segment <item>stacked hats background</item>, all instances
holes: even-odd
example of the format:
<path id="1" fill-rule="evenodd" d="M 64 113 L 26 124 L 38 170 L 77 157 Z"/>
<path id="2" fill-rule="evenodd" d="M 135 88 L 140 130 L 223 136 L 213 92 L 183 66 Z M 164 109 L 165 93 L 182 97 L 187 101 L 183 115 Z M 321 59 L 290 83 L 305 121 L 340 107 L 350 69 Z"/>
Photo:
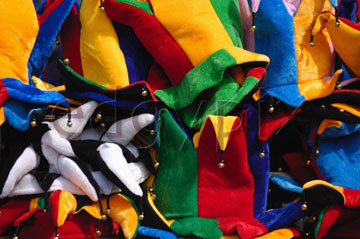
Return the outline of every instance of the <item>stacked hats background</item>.
<path id="1" fill-rule="evenodd" d="M 1 134 L 0 175 L 0 238 L 211 238 L 359 238 L 360 176 L 359 150 L 360 100 L 360 24 L 360 1 L 352 0 L 239 0 L 199 0 L 195 1 L 169 0 L 16 0 L 0 2 L 0 112 Z"/>

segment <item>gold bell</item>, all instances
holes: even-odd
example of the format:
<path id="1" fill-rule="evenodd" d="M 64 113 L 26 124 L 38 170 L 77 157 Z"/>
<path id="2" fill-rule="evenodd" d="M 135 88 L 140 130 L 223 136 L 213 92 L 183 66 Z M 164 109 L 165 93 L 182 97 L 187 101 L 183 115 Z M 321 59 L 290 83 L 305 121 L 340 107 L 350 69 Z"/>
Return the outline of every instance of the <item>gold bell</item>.
<path id="1" fill-rule="evenodd" d="M 101 12 L 104 12 L 104 7 L 102 6 L 100 7 L 99 7 Z"/>
<path id="2" fill-rule="evenodd" d="M 108 207 L 106 211 L 106 212 L 108 216 L 111 212 L 110 207 L 109 209 Z"/>
<path id="3" fill-rule="evenodd" d="M 306 237 L 309 237 L 310 235 L 309 231 L 308 233 L 307 231 L 305 234 Z"/>
<path id="4" fill-rule="evenodd" d="M 341 89 L 342 87 L 342 85 L 341 84 L 337 84 L 336 87 L 336 89 Z"/>
<path id="5" fill-rule="evenodd" d="M 315 154 L 317 155 L 321 154 L 320 153 L 319 149 L 317 148 L 316 147 Z"/>
<path id="6" fill-rule="evenodd" d="M 151 136 L 155 135 L 155 130 L 150 130 L 150 135 L 153 135 Z"/>
<path id="7" fill-rule="evenodd" d="M 103 123 L 101 123 L 100 126 L 101 128 L 105 128 L 105 124 Z"/>
<path id="8" fill-rule="evenodd" d="M 97 115 L 96 113 L 96 118 L 97 120 L 101 120 L 102 118 L 102 116 L 99 112 Z"/>
<path id="9" fill-rule="evenodd" d="M 264 158 L 265 156 L 265 152 L 261 151 L 263 152 L 260 152 L 259 156 L 260 158 Z"/>
<path id="10" fill-rule="evenodd" d="M 224 168 L 224 165 L 225 167 L 224 161 L 221 161 L 218 165 L 219 168 Z"/>
<path id="11" fill-rule="evenodd" d="M 310 159 L 309 161 L 308 159 L 306 162 L 307 165 L 310 165 L 311 163 Z"/>
<path id="12" fill-rule="evenodd" d="M 67 65 L 68 65 L 70 61 L 67 57 L 66 60 L 65 58 L 63 62 Z"/>
<path id="13" fill-rule="evenodd" d="M 37 123 L 35 119 L 33 119 L 30 123 L 31 127 L 36 127 L 37 125 Z"/>
<path id="14" fill-rule="evenodd" d="M 108 217 L 104 214 L 101 215 L 101 220 L 105 221 L 107 218 Z"/>
<path id="15" fill-rule="evenodd" d="M 269 193 L 271 193 L 271 189 L 269 187 L 268 192 Z"/>
<path id="16" fill-rule="evenodd" d="M 148 91 L 143 88 L 141 93 L 143 97 L 144 95 L 144 97 L 147 96 L 148 92 Z"/>
<path id="17" fill-rule="evenodd" d="M 278 168 L 278 172 L 282 172 L 282 168 L 280 168 L 282 167 Z"/>
<path id="18" fill-rule="evenodd" d="M 14 239 L 19 239 L 17 235 L 16 234 L 11 238 Z"/>
<path id="19" fill-rule="evenodd" d="M 149 192 L 152 193 L 154 192 L 154 188 L 153 187 L 149 187 Z"/>
<path id="20" fill-rule="evenodd" d="M 67 124 L 68 127 L 72 127 L 72 122 L 70 121 L 68 121 Z"/>
<path id="21" fill-rule="evenodd" d="M 339 108 L 340 113 L 341 112 L 344 112 L 344 109 L 343 108 Z"/>
<path id="22" fill-rule="evenodd" d="M 56 45 L 60 45 L 60 41 L 56 40 L 55 43 Z"/>
<path id="23" fill-rule="evenodd" d="M 314 46 L 314 42 L 312 40 L 310 43 L 311 48 L 312 47 Z"/>
<path id="24" fill-rule="evenodd" d="M 253 30 L 253 33 L 256 29 L 256 26 L 254 25 L 253 24 L 250 28 L 252 32 Z"/>
<path id="25" fill-rule="evenodd" d="M 100 236 L 101 235 L 101 231 L 98 229 L 97 228 L 96 232 L 95 232 L 97 236 Z"/>
<path id="26" fill-rule="evenodd" d="M 143 212 L 139 215 L 138 219 L 141 220 L 139 221 L 144 220 L 144 213 Z"/>
<path id="27" fill-rule="evenodd" d="M 274 109 L 273 105 L 270 105 L 268 112 L 271 113 L 275 112 L 274 111 Z"/>
<path id="28" fill-rule="evenodd" d="M 338 27 L 340 26 L 340 22 L 338 21 L 336 21 L 335 26 Z"/>
<path id="29" fill-rule="evenodd" d="M 155 169 L 157 169 L 159 167 L 160 163 L 157 161 L 155 161 L 154 164 Z"/>
<path id="30" fill-rule="evenodd" d="M 95 123 L 98 123 L 99 121 L 96 117 L 94 120 Z"/>
<path id="31" fill-rule="evenodd" d="M 301 210 L 305 211 L 306 209 L 307 211 L 308 207 L 306 203 L 305 203 L 301 205 Z"/>
<path id="32" fill-rule="evenodd" d="M 319 106 L 323 109 L 326 109 L 326 106 L 324 105 Z"/>
<path id="33" fill-rule="evenodd" d="M 54 238 L 52 239 L 59 239 L 58 235 L 54 236 Z"/>

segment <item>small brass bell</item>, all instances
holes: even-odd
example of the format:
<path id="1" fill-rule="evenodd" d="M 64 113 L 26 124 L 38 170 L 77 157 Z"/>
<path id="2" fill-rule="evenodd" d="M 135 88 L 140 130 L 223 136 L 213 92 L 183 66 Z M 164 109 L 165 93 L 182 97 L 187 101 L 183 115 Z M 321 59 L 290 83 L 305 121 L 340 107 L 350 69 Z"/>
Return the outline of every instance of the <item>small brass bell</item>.
<path id="1" fill-rule="evenodd" d="M 144 213 L 141 213 L 138 218 L 140 221 L 143 220 L 144 220 Z"/>
<path id="2" fill-rule="evenodd" d="M 35 119 L 33 119 L 30 123 L 31 127 L 36 127 L 37 125 L 37 123 Z"/>
<path id="3" fill-rule="evenodd" d="M 153 135 L 151 136 L 155 135 L 155 130 L 150 130 L 150 135 Z"/>
<path id="4" fill-rule="evenodd" d="M 148 91 L 144 89 L 143 88 L 141 93 L 143 97 L 144 95 L 144 97 L 148 95 Z"/>
<path id="5" fill-rule="evenodd" d="M 99 121 L 96 117 L 94 120 L 95 123 L 98 123 Z"/>
<path id="6" fill-rule="evenodd" d="M 97 115 L 96 113 L 96 118 L 97 120 L 101 120 L 102 118 L 102 116 L 99 112 Z"/>
<path id="7" fill-rule="evenodd" d="M 253 24 L 250 28 L 252 32 L 253 30 L 253 33 L 256 29 L 256 26 L 254 25 Z"/>
<path id="8" fill-rule="evenodd" d="M 155 161 L 154 164 L 155 169 L 157 169 L 159 167 L 160 163 L 157 161 Z"/>
<path id="9" fill-rule="evenodd" d="M 68 121 L 67 124 L 68 127 L 72 127 L 73 123 L 70 121 Z"/>
<path id="10" fill-rule="evenodd" d="M 70 62 L 70 61 L 68 58 L 64 59 L 63 63 L 64 62 L 67 66 Z"/>
<path id="11" fill-rule="evenodd" d="M 310 43 L 311 48 L 312 47 L 314 46 L 314 42 L 312 40 Z"/>
<path id="12" fill-rule="evenodd" d="M 224 165 L 224 161 L 220 161 L 220 163 L 218 165 L 219 168 L 224 168 L 225 164 Z"/>
<path id="13" fill-rule="evenodd" d="M 269 187 L 268 192 L 269 193 L 271 193 L 271 189 Z"/>
<path id="14" fill-rule="evenodd" d="M 307 160 L 306 163 L 307 165 L 311 165 L 311 161 L 309 160 Z"/>
<path id="15" fill-rule="evenodd" d="M 109 208 L 107 208 L 106 212 L 108 216 L 111 212 L 111 209 Z"/>
<path id="16" fill-rule="evenodd" d="M 319 149 L 317 148 L 316 147 L 315 154 L 317 155 L 321 154 L 320 153 Z"/>
<path id="17" fill-rule="evenodd" d="M 342 87 L 342 85 L 341 84 L 337 84 L 336 87 L 336 89 L 341 89 Z"/>
<path id="18" fill-rule="evenodd" d="M 265 152 L 261 151 L 263 152 L 260 152 L 259 156 L 260 158 L 264 158 L 265 156 Z"/>
<path id="19" fill-rule="evenodd" d="M 154 201 L 156 198 L 156 194 L 155 193 L 151 193 L 151 196 Z"/>
<path id="20" fill-rule="evenodd" d="M 53 239 L 59 239 L 59 236 L 57 234 L 56 237 L 55 235 Z"/>
<path id="21" fill-rule="evenodd" d="M 338 21 L 336 21 L 335 26 L 338 27 L 340 26 L 340 22 Z"/>
<path id="22" fill-rule="evenodd" d="M 308 208 L 307 204 L 305 203 L 301 205 L 301 210 L 306 211 Z"/>
<path id="23" fill-rule="evenodd" d="M 326 106 L 324 105 L 319 106 L 323 109 L 326 109 Z"/>
<path id="24" fill-rule="evenodd" d="M 55 43 L 56 45 L 60 45 L 60 41 L 56 40 Z"/>
<path id="25" fill-rule="evenodd" d="M 95 232 L 97 236 L 100 236 L 101 235 L 101 231 L 98 229 L 97 228 L 96 232 Z"/>
<path id="26" fill-rule="evenodd" d="M 99 7 L 101 12 L 104 12 L 104 7 L 102 6 L 100 7 Z"/>
<path id="27" fill-rule="evenodd" d="M 107 218 L 108 217 L 104 214 L 101 215 L 101 220 L 105 221 Z"/>
<path id="28" fill-rule="evenodd" d="M 154 188 L 152 187 L 150 187 L 149 190 L 150 193 L 153 193 L 154 192 Z"/>
<path id="29" fill-rule="evenodd" d="M 278 172 L 282 172 L 282 168 L 280 168 L 282 167 L 278 168 Z"/>
<path id="30" fill-rule="evenodd" d="M 309 237 L 310 235 L 309 231 L 308 233 L 307 231 L 305 234 L 306 237 Z"/>
<path id="31" fill-rule="evenodd" d="M 19 239 L 19 238 L 16 234 L 11 238 L 14 239 Z"/>
<path id="32" fill-rule="evenodd" d="M 268 112 L 271 113 L 275 112 L 274 111 L 274 109 L 273 105 L 270 105 Z"/>
<path id="33" fill-rule="evenodd" d="M 105 124 L 103 123 L 101 123 L 100 126 L 101 128 L 105 128 Z"/>
<path id="34" fill-rule="evenodd" d="M 340 113 L 341 112 L 344 112 L 344 109 L 343 108 L 339 108 Z"/>

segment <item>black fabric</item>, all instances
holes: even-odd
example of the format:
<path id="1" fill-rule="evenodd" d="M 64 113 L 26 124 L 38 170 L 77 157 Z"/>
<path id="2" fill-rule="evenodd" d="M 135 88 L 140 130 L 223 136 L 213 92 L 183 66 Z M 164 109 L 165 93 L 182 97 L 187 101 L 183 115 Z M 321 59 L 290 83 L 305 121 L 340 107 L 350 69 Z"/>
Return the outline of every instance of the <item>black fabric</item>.
<path id="1" fill-rule="evenodd" d="M 303 190 L 303 201 L 308 202 L 314 204 L 318 204 L 327 205 L 331 204 L 340 205 L 344 205 L 344 199 L 341 193 L 334 189 L 330 187 L 320 184 L 319 184 Z"/>
<path id="2" fill-rule="evenodd" d="M 304 103 L 304 106 L 309 105 L 321 105 L 325 104 L 325 105 L 333 103 L 342 103 L 352 105 L 358 105 L 360 101 L 360 90 L 342 89 L 338 90 L 335 90 L 333 93 L 326 97 L 307 102 Z"/>
<path id="3" fill-rule="evenodd" d="M 46 132 L 50 130 L 49 126 L 46 124 L 40 124 L 35 127 L 28 130 L 28 134 L 30 142 L 30 143 L 33 147 L 35 151 L 40 157 L 40 163 L 38 169 L 40 171 L 42 171 L 47 172 L 49 168 L 48 162 L 45 158 L 42 151 L 41 144 L 41 140 L 43 136 Z"/>
<path id="4" fill-rule="evenodd" d="M 308 105 L 303 107 L 301 113 L 298 114 L 297 119 L 297 120 L 301 119 L 304 123 L 306 121 L 310 123 L 315 121 L 317 120 L 330 119 L 342 121 L 348 123 L 356 124 L 360 123 L 360 117 L 358 117 L 352 114 L 345 111 L 344 112 L 340 112 L 338 108 L 330 106 L 331 105 L 325 105 L 325 109 L 320 106 L 314 105 Z"/>
<path id="5" fill-rule="evenodd" d="M 48 171 L 44 171 L 36 169 L 32 171 L 32 173 L 35 177 L 41 188 L 46 192 L 48 191 L 55 179 L 59 177 L 61 175 L 53 173 L 49 173 Z"/>

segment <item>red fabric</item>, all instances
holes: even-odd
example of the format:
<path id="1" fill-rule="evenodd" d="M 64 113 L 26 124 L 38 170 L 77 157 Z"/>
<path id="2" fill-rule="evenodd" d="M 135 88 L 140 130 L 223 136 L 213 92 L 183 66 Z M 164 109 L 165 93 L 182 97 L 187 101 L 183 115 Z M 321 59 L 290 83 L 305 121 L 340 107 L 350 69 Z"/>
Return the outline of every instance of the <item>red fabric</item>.
<path id="1" fill-rule="evenodd" d="M 8 92 L 6 88 L 2 79 L 0 79 L 0 105 L 1 107 L 9 96 Z"/>
<path id="2" fill-rule="evenodd" d="M 358 19 L 360 19 L 360 1 L 358 0 L 356 0 L 358 8 L 357 6 L 357 13 L 356 14 Z M 338 3 L 338 5 L 337 8 L 339 12 L 340 4 L 341 6 L 343 0 L 339 0 Z M 345 3 L 346 5 L 346 0 Z"/>
<path id="3" fill-rule="evenodd" d="M 327 232 L 333 225 L 338 219 L 340 217 L 341 209 L 339 206 L 330 206 L 326 211 L 323 218 L 321 222 L 321 225 L 317 233 L 317 238 L 320 239 L 324 237 L 327 233 Z"/>
<path id="4" fill-rule="evenodd" d="M 326 234 L 326 238 L 330 239 L 335 238 L 341 239 L 350 238 L 359 238 L 360 232 L 360 210 L 358 210 L 346 209 L 342 208 L 340 216 L 335 224 L 328 230 Z"/>
<path id="5" fill-rule="evenodd" d="M 20 217 L 29 210 L 29 200 L 20 200 L 14 199 L 10 201 L 1 206 L 0 209 L 1 214 L 0 215 L 0 235 L 3 233 L 12 226 L 16 219 Z"/>
<path id="6" fill-rule="evenodd" d="M 292 152 L 294 153 L 289 153 L 285 154 L 282 156 L 288 167 L 291 173 L 294 177 L 299 183 L 304 184 L 309 181 L 313 180 L 318 179 L 312 167 L 311 166 L 306 164 L 306 162 L 308 159 L 305 154 L 306 153 L 300 152 Z"/>
<path id="7" fill-rule="evenodd" d="M 268 232 L 268 229 L 261 223 L 256 219 L 248 218 L 227 217 L 229 218 L 218 218 L 219 227 L 225 235 L 229 235 L 237 233 L 240 238 L 243 239 L 251 239 L 255 237 L 256 236 L 264 234 Z"/>
<path id="8" fill-rule="evenodd" d="M 225 168 L 219 168 L 220 156 L 220 151 L 212 123 L 210 119 L 207 120 L 199 140 L 199 144 L 197 149 L 198 157 L 198 216 L 206 218 L 215 218 L 236 217 L 253 218 L 254 186 L 253 178 L 247 160 L 246 140 L 241 123 L 241 118 L 236 118 L 229 136 L 229 141 L 223 155 L 223 159 L 225 163 Z"/>
<path id="9" fill-rule="evenodd" d="M 30 220 L 30 218 L 34 216 L 38 213 L 44 210 L 43 208 L 37 207 L 32 210 L 25 213 L 16 220 L 13 225 L 16 227 L 17 227 L 22 223 L 26 221 Z"/>
<path id="10" fill-rule="evenodd" d="M 65 0 L 56 0 L 52 2 L 51 5 L 48 6 L 41 16 L 38 17 L 38 21 L 40 26 L 41 26 L 50 14 Z"/>
<path id="11" fill-rule="evenodd" d="M 345 197 L 345 204 L 344 206 L 348 208 L 360 208 L 360 190 L 344 188 L 343 193 Z"/>
<path id="12" fill-rule="evenodd" d="M 76 8 L 75 4 L 74 4 L 68 16 L 64 22 L 62 28 L 60 32 L 61 42 L 64 58 L 69 59 L 69 66 L 77 73 L 82 76 L 83 76 L 82 66 L 80 54 L 80 25 L 78 12 Z"/>
<path id="13" fill-rule="evenodd" d="M 167 89 L 171 87 L 171 85 L 163 70 L 160 66 L 155 63 L 151 66 L 151 67 L 149 71 L 148 78 L 148 83 L 153 90 L 153 92 L 163 89 Z"/>
<path id="14" fill-rule="evenodd" d="M 255 68 L 250 68 L 246 75 L 246 77 L 248 77 L 252 76 L 260 80 L 264 77 L 265 79 L 266 72 L 265 68 L 261 67 L 253 67 Z"/>
<path id="15" fill-rule="evenodd" d="M 58 233 L 61 239 L 72 239 L 112 237 L 112 235 L 117 234 L 119 228 L 114 228 L 111 219 L 104 221 L 100 221 L 99 228 L 102 234 L 99 236 L 96 235 L 96 228 L 98 220 L 94 219 L 90 215 L 86 214 L 79 214 L 75 215 L 69 215 L 64 225 L 58 228 Z M 36 217 L 32 220 L 22 228 L 19 234 L 19 238 L 24 239 L 52 239 L 55 235 L 55 226 L 52 222 L 50 213 L 41 212 L 34 216 Z"/>
<path id="16" fill-rule="evenodd" d="M 276 111 L 272 113 L 266 113 L 266 115 L 262 116 L 260 122 L 259 135 L 259 139 L 262 141 L 266 141 L 273 133 L 296 115 L 301 112 L 301 109 L 299 109 L 295 112 L 289 110 L 287 111 L 283 109 Z"/>
<path id="17" fill-rule="evenodd" d="M 49 197 L 48 204 L 49 202 L 49 207 L 51 210 L 51 214 L 54 226 L 55 225 L 57 225 L 58 218 L 59 212 L 59 207 L 60 199 L 62 191 L 61 190 L 57 190 L 53 192 L 52 192 Z"/>
<path id="18" fill-rule="evenodd" d="M 124 89 L 133 87 L 135 85 L 143 85 L 147 86 L 145 88 L 149 90 L 151 98 L 156 102 L 158 101 L 156 97 L 155 97 L 153 93 L 155 91 L 149 86 L 148 82 L 144 81 L 137 81 L 139 82 L 135 82 L 119 89 L 107 89 L 107 91 L 120 91 Z"/>
<path id="19" fill-rule="evenodd" d="M 173 38 L 160 23 L 155 16 L 152 16 L 140 9 L 129 4 L 122 3 L 115 0 L 104 0 L 103 4 L 108 17 L 123 24 L 131 26 L 142 43 L 149 53 L 154 57 L 155 61 L 161 65 L 169 78 L 172 85 L 177 85 L 182 81 L 187 72 L 188 72 L 194 67 L 182 49 Z"/>

